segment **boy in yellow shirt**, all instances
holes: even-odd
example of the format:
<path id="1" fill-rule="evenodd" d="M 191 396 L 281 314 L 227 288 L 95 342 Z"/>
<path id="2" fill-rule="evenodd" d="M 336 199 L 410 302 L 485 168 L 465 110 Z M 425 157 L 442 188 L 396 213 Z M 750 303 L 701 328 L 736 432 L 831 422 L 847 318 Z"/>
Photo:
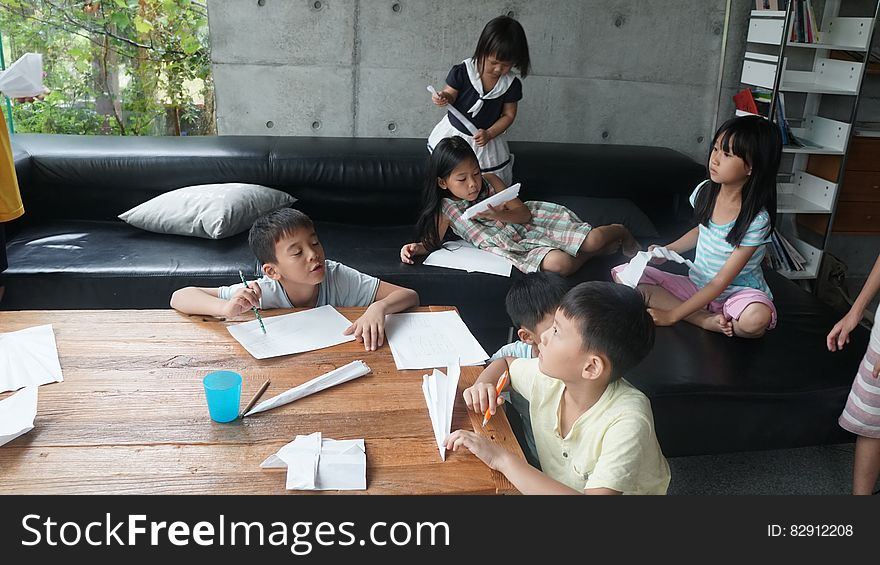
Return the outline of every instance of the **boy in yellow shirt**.
<path id="1" fill-rule="evenodd" d="M 654 340 L 654 325 L 637 290 L 607 282 L 587 282 L 577 286 L 567 293 L 555 314 L 553 325 L 541 335 L 538 358 L 531 359 L 501 358 L 489 365 L 473 385 L 462 393 L 467 406 L 481 415 L 488 408 L 493 414 L 500 402 L 494 386 L 505 369 L 509 371 L 509 385 L 527 399 L 542 472 L 486 438 L 466 430 L 457 430 L 447 438 L 447 449 L 467 448 L 490 467 L 503 473 L 519 491 L 525 494 L 665 494 L 670 480 L 669 467 L 657 441 L 649 399 L 621 377 L 650 353 Z"/>

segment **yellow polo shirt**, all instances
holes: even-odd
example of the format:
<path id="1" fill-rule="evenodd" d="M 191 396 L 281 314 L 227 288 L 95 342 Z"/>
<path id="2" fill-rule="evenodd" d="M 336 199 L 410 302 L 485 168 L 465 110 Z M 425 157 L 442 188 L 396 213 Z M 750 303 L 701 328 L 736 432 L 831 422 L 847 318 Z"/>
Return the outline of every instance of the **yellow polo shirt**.
<path id="1" fill-rule="evenodd" d="M 4 114 L 0 110 L 0 222 L 10 221 L 22 215 L 24 211 L 17 180 L 9 135 Z"/>
<path id="2" fill-rule="evenodd" d="M 648 398 L 623 379 L 611 383 L 597 402 L 576 420 L 566 437 L 560 435 L 559 414 L 564 386 L 563 382 L 540 373 L 537 358 L 515 360 L 510 365 L 511 386 L 529 401 L 529 410 L 538 456 L 543 472 L 558 481 L 576 490 L 596 488 L 608 488 L 627 494 L 666 494 L 670 479 L 669 467 L 656 438 L 652 412 Z"/>

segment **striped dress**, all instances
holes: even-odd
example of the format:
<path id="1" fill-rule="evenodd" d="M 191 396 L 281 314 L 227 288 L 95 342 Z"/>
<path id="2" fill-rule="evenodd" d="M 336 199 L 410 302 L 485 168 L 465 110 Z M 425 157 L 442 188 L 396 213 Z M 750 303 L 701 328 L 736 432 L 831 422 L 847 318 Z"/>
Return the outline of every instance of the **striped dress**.
<path id="1" fill-rule="evenodd" d="M 492 189 L 484 180 L 484 186 L 478 198 L 473 203 L 463 200 L 446 198 L 442 200 L 442 212 L 449 220 L 451 229 L 460 237 L 478 247 L 507 259 L 518 269 L 525 273 L 538 271 L 546 254 L 555 248 L 575 257 L 592 228 L 591 224 L 581 221 L 575 213 L 563 206 L 543 201 L 529 201 L 524 203 L 533 216 L 527 224 L 505 223 L 479 218 L 467 220 L 461 216 L 467 208 L 491 195 Z"/>
<path id="2" fill-rule="evenodd" d="M 721 225 L 710 220 L 707 225 L 699 224 L 699 236 L 696 247 L 694 265 L 689 274 L 690 280 L 699 288 L 703 288 L 714 279 L 736 248 L 725 240 L 737 220 Z M 715 301 L 722 302 L 737 292 L 747 289 L 756 289 L 763 292 L 772 300 L 773 296 L 764 278 L 761 263 L 765 254 L 765 244 L 770 242 L 770 217 L 766 210 L 762 209 L 750 224 L 739 246 L 753 246 L 758 248 L 740 272 Z M 708 180 L 700 183 L 690 196 L 690 204 L 695 207 L 696 199 L 701 189 L 708 186 Z"/>
<path id="3" fill-rule="evenodd" d="M 872 370 L 875 364 L 880 362 L 880 317 L 875 317 L 876 322 L 872 329 L 868 347 L 853 383 L 845 408 L 839 419 L 840 426 L 853 433 L 862 436 L 872 438 L 880 438 L 880 379 L 872 378 Z M 880 315 L 880 308 L 876 314 Z"/>

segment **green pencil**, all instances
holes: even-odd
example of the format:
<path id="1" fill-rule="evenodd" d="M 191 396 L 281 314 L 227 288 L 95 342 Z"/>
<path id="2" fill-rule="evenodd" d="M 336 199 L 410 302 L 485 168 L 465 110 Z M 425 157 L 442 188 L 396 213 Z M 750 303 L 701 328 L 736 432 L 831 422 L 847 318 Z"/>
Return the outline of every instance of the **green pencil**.
<path id="1" fill-rule="evenodd" d="M 253 307 L 252 309 L 254 312 L 259 323 L 263 333 L 266 334 L 267 332 L 260 313 L 258 307 Z M 240 278 L 246 289 L 247 287 L 247 282 L 241 270 L 239 270 Z"/>

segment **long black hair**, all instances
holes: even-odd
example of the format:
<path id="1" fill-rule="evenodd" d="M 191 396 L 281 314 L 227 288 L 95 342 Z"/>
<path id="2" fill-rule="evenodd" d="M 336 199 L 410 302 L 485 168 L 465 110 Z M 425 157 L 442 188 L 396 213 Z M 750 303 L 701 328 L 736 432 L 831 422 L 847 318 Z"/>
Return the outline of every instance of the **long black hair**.
<path id="1" fill-rule="evenodd" d="M 438 142 L 426 163 L 422 197 L 422 207 L 416 226 L 418 239 L 430 253 L 441 246 L 438 227 L 438 222 L 443 195 L 442 190 L 438 183 L 438 178 L 447 178 L 459 164 L 468 159 L 472 160 L 478 164 L 477 158 L 472 148 L 462 137 L 452 136 Z"/>
<path id="2" fill-rule="evenodd" d="M 739 245 L 752 222 L 762 209 L 766 210 L 770 217 L 770 225 L 772 230 L 776 220 L 777 197 L 776 178 L 780 162 L 782 145 L 780 133 L 777 126 L 761 116 L 743 116 L 729 119 L 719 127 L 713 138 L 712 148 L 717 142 L 724 152 L 728 152 L 742 159 L 752 169 L 742 189 L 742 199 L 740 212 L 726 238 L 727 243 L 735 247 Z M 695 199 L 694 216 L 698 223 L 707 226 L 712 215 L 721 185 L 710 180 L 702 188 Z"/>
<path id="3" fill-rule="evenodd" d="M 525 78 L 530 70 L 530 59 L 527 39 L 524 30 L 519 22 L 509 16 L 499 16 L 487 23 L 480 35 L 473 57 L 481 73 L 486 56 L 494 55 L 499 61 L 508 62 L 514 67 L 518 69 L 521 77 Z"/>

